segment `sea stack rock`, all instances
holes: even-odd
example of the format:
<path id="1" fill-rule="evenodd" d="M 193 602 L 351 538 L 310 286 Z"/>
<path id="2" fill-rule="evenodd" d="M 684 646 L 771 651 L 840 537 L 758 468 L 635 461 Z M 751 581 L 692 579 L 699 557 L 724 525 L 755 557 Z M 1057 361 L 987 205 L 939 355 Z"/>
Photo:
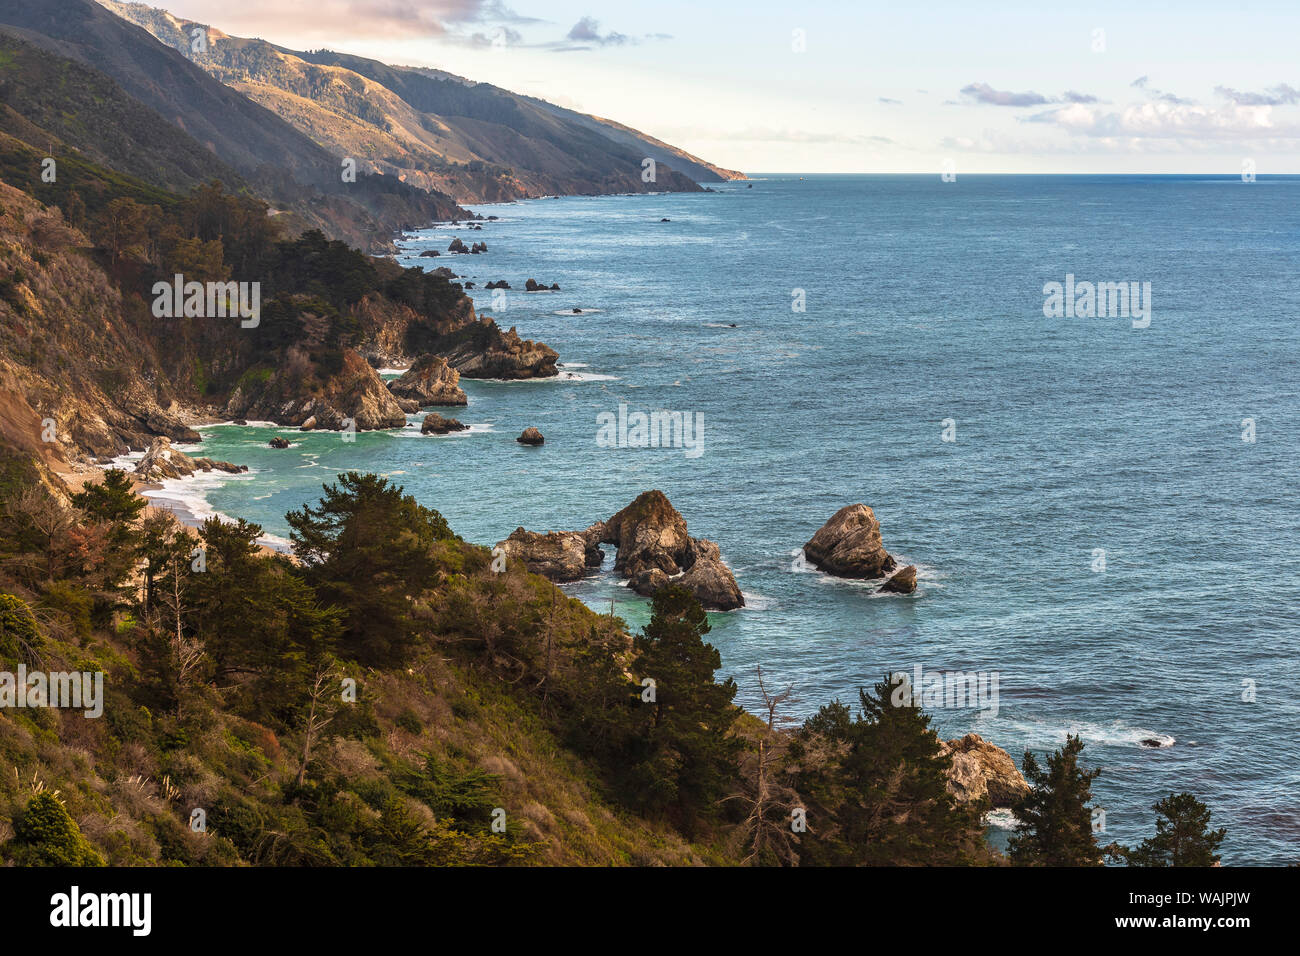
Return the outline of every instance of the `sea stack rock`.
<path id="1" fill-rule="evenodd" d="M 899 570 L 884 582 L 880 589 L 883 592 L 909 594 L 915 592 L 917 570 L 914 565 L 909 565 Z"/>
<path id="2" fill-rule="evenodd" d="M 732 573 L 721 560 L 720 549 L 713 541 L 689 537 L 685 520 L 661 491 L 653 490 L 644 493 L 605 523 L 601 541 L 618 547 L 614 569 L 630 577 L 629 585 L 640 594 L 650 596 L 667 583 L 676 583 L 688 588 L 707 610 L 730 610 L 744 606 L 744 598 Z"/>
<path id="3" fill-rule="evenodd" d="M 427 354 L 421 356 L 398 378 L 387 383 L 389 390 L 397 399 L 413 400 L 420 406 L 466 406 L 468 402 L 466 394 L 459 386 L 460 373 L 449 365 L 446 359 L 438 355 Z"/>
<path id="4" fill-rule="evenodd" d="M 536 446 L 543 445 L 545 440 L 543 435 L 537 428 L 530 426 L 524 430 L 522 434 L 516 439 L 517 442 L 525 445 Z"/>
<path id="5" fill-rule="evenodd" d="M 830 518 L 804 546 L 803 551 L 808 561 L 819 569 L 835 576 L 858 579 L 873 579 L 883 577 L 895 569 L 896 563 L 883 546 L 879 523 L 870 507 L 860 503 L 843 507 Z"/>
<path id="6" fill-rule="evenodd" d="M 453 239 L 448 248 L 448 253 L 460 253 L 467 254 L 469 253 L 469 249 L 459 237 Z"/>
<path id="7" fill-rule="evenodd" d="M 952 757 L 948 788 L 960 804 L 971 803 L 987 799 L 992 808 L 1010 808 L 1030 792 L 1031 788 L 1006 751 L 982 739 L 978 734 L 971 733 L 961 738 L 939 742 L 940 754 Z"/>
<path id="8" fill-rule="evenodd" d="M 574 531 L 539 533 L 518 528 L 506 539 L 497 545 L 506 553 L 507 561 L 522 560 L 529 571 L 559 582 L 575 581 L 584 576 L 590 569 L 599 568 L 604 555 L 599 546 L 600 526 L 596 525 L 584 532 Z"/>
<path id="9" fill-rule="evenodd" d="M 446 418 L 436 413 L 431 413 L 425 417 L 421 427 L 421 434 L 427 434 L 444 435 L 449 433 L 468 430 L 469 426 L 465 425 L 453 418 Z"/>
<path id="10" fill-rule="evenodd" d="M 290 448 L 290 441 L 282 437 L 277 436 L 271 439 L 268 444 L 271 448 L 280 449 Z"/>
<path id="11" fill-rule="evenodd" d="M 690 541 L 685 520 L 661 491 L 654 490 L 643 493 L 607 521 L 602 542 L 615 545 L 618 549 L 614 569 L 632 577 L 651 567 L 656 567 L 673 576 L 680 573 L 679 559 L 685 559 L 690 552 Z"/>

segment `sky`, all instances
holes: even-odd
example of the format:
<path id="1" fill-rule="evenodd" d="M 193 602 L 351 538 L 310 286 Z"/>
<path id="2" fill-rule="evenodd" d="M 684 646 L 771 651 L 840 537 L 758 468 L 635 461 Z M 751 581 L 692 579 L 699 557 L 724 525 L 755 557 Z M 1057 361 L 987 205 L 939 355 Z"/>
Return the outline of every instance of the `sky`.
<path id="1" fill-rule="evenodd" d="M 725 0 L 596 3 L 591 0 L 154 0 L 151 4 L 233 35 L 260 37 L 297 50 L 327 48 L 405 65 L 430 66 L 631 125 L 721 166 L 751 173 L 929 173 L 1240 173 L 1300 173 L 1300 0 L 1237 3 L 1096 1 L 1086 4 L 997 0 L 903 4 L 822 0 L 813 3 Z"/>

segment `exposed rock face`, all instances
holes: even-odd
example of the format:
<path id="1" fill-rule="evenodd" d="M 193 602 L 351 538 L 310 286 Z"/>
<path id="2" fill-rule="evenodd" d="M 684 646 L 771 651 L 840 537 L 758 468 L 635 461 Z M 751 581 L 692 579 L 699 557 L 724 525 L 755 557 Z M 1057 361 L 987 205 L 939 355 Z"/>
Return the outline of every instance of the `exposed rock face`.
<path id="1" fill-rule="evenodd" d="M 630 586 L 639 593 L 649 596 L 670 581 L 686 587 L 709 609 L 726 610 L 744 607 L 744 600 L 734 576 L 722 561 L 719 548 L 713 541 L 689 537 L 685 520 L 659 490 L 644 493 L 606 522 L 601 538 L 602 543 L 615 544 L 618 549 L 614 568 L 630 577 Z"/>
<path id="2" fill-rule="evenodd" d="M 437 405 L 442 406 L 466 406 L 468 402 L 466 394 L 458 385 L 460 374 L 456 369 L 450 367 L 446 359 L 436 355 L 423 355 L 400 377 L 388 383 L 389 390 L 399 399 L 412 400 L 418 403 L 418 407 Z"/>
<path id="3" fill-rule="evenodd" d="M 688 588 L 706 608 L 733 609 L 745 606 L 744 599 L 733 574 L 719 558 L 699 558 L 691 566 L 675 583 Z"/>
<path id="4" fill-rule="evenodd" d="M 470 250 L 459 237 L 453 239 L 448 248 L 448 253 L 456 253 L 467 254 Z"/>
<path id="5" fill-rule="evenodd" d="M 542 283 L 537 282 L 535 279 L 529 278 L 525 284 L 525 292 L 552 291 L 561 291 L 558 283 L 552 283 L 549 287 Z"/>
<path id="6" fill-rule="evenodd" d="M 603 553 L 598 546 L 600 530 L 598 524 L 584 532 L 560 532 L 538 533 L 519 528 L 498 545 L 504 550 L 508 560 L 522 560 L 530 571 L 544 576 L 553 581 L 572 581 L 583 577 L 590 569 L 599 567 L 603 559 Z"/>
<path id="7" fill-rule="evenodd" d="M 628 586 L 638 593 L 647 596 L 651 596 L 662 588 L 672 583 L 672 579 L 662 570 L 656 567 L 652 567 L 639 572 L 630 580 Z"/>
<path id="8" fill-rule="evenodd" d="M 451 368 L 467 378 L 529 379 L 556 375 L 557 354 L 545 344 L 521 339 L 515 330 L 504 331 L 489 317 L 477 318 L 472 303 L 451 284 L 446 291 L 447 303 L 443 315 L 437 318 L 421 315 L 406 305 L 367 295 L 352 310 L 365 334 L 360 350 L 375 367 L 410 367 L 424 355 L 443 356 Z M 450 280 L 453 276 L 450 270 L 438 269 L 433 273 Z"/>
<path id="9" fill-rule="evenodd" d="M 357 430 L 400 428 L 406 424 L 405 414 L 376 372 L 355 350 L 344 350 L 340 369 L 308 396 L 291 387 L 290 376 L 273 380 L 272 387 L 264 388 L 252 397 L 236 387 L 224 411 L 227 416 L 270 420 L 285 425 L 298 425 L 315 429 L 341 430 L 345 419 L 350 419 Z"/>
<path id="10" fill-rule="evenodd" d="M 467 378 L 492 378 L 512 380 L 550 377 L 558 374 L 555 365 L 559 355 L 546 344 L 521 339 L 514 327 L 502 333 L 492 320 L 486 317 L 477 324 L 481 331 L 467 330 L 460 341 L 449 345 L 443 353 L 451 366 Z"/>
<path id="11" fill-rule="evenodd" d="M 159 437 L 153 442 L 134 470 L 134 476 L 140 480 L 151 481 L 188 477 L 197 471 L 210 472 L 214 470 L 235 473 L 247 471 L 247 467 L 205 457 L 194 459 L 173 448 L 169 438 Z"/>
<path id="12" fill-rule="evenodd" d="M 430 413 L 424 420 L 421 426 L 421 433 L 441 435 L 453 432 L 468 430 L 469 426 L 465 425 L 453 418 L 446 418 L 436 413 Z"/>
<path id="13" fill-rule="evenodd" d="M 1006 751 L 982 739 L 978 734 L 971 733 L 961 738 L 940 742 L 940 753 L 953 757 L 948 787 L 960 803 L 971 803 L 987 798 L 993 808 L 1010 808 L 1032 789 Z"/>
<path id="14" fill-rule="evenodd" d="M 591 568 L 598 568 L 604 558 L 599 544 L 614 544 L 618 549 L 614 569 L 629 578 L 628 587 L 648 597 L 672 582 L 688 588 L 707 610 L 729 610 L 745 606 L 744 598 L 731 572 L 722 561 L 719 548 L 713 541 L 689 537 L 685 521 L 660 490 L 646 492 L 606 522 L 597 522 L 584 531 L 537 533 L 520 528 L 499 544 L 509 555 L 526 561 L 530 570 L 557 581 L 575 580 Z"/>
<path id="15" fill-rule="evenodd" d="M 633 502 L 606 521 L 602 543 L 613 544 L 618 548 L 614 569 L 631 577 L 650 567 L 656 567 L 673 576 L 681 572 L 680 561 L 693 559 L 686 521 L 661 491 L 653 490 L 641 494 Z"/>
<path id="16" fill-rule="evenodd" d="M 840 509 L 804 546 L 803 551 L 808 561 L 821 570 L 840 577 L 863 579 L 881 578 L 896 568 L 895 559 L 884 549 L 879 524 L 871 508 L 863 504 L 853 504 Z"/>
<path id="17" fill-rule="evenodd" d="M 900 593 L 904 594 L 913 593 L 916 588 L 916 578 L 917 570 L 914 565 L 909 565 L 899 570 L 884 582 L 880 589 L 883 592 Z"/>
<path id="18" fill-rule="evenodd" d="M 544 437 L 537 428 L 530 426 L 523 431 L 516 441 L 521 444 L 537 446 L 544 444 Z"/>
<path id="19" fill-rule="evenodd" d="M 269 441 L 269 447 L 277 449 L 284 449 L 290 447 L 290 443 L 287 439 L 277 436 Z"/>

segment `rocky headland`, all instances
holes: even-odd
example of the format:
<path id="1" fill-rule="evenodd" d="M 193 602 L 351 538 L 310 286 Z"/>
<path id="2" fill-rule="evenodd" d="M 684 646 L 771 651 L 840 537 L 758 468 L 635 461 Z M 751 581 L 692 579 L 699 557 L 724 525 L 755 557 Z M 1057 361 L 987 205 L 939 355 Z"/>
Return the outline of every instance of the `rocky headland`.
<path id="1" fill-rule="evenodd" d="M 141 481 L 150 482 L 189 477 L 197 472 L 220 471 L 235 474 L 247 471 L 247 467 L 205 457 L 193 458 L 174 448 L 169 438 L 161 437 L 154 441 L 134 469 L 132 476 Z"/>

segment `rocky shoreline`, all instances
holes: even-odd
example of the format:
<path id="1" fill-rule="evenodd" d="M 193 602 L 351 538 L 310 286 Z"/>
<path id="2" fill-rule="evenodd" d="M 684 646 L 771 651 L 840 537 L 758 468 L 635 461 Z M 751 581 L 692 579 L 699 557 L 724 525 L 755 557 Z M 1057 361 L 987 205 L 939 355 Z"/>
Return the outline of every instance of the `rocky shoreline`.
<path id="1" fill-rule="evenodd" d="M 246 466 L 187 455 L 173 447 L 173 441 L 201 441 L 195 426 L 250 419 L 303 430 L 339 430 L 350 424 L 358 430 L 405 429 L 412 415 L 424 413 L 420 433 L 442 437 L 468 428 L 445 411 L 470 406 L 462 378 L 523 379 L 556 376 L 557 353 L 546 345 L 521 339 L 513 328 L 502 332 L 490 318 L 474 316 L 472 307 L 444 327 L 423 330 L 411 310 L 371 301 L 357 309 L 367 336 L 362 346 L 344 352 L 340 369 L 308 394 L 295 395 L 281 387 L 237 388 L 223 407 L 156 409 L 149 420 L 171 433 L 151 440 L 132 474 L 137 488 L 188 525 L 200 523 L 179 501 L 153 495 L 168 481 L 205 473 L 240 474 Z M 712 613 L 746 608 L 745 596 L 717 541 L 690 535 L 685 517 L 655 488 L 581 530 L 536 531 L 518 527 L 493 549 L 509 562 L 520 561 L 532 572 L 558 583 L 572 583 L 600 574 L 610 546 L 614 549 L 611 570 L 629 590 L 648 598 L 670 584 L 687 588 Z M 906 595 L 917 591 L 917 568 L 901 564 L 885 547 L 879 521 L 871 507 L 858 502 L 838 509 L 805 543 L 801 552 L 808 566 L 846 580 L 879 582 L 879 592 Z M 951 759 L 948 789 L 959 804 L 994 809 L 1009 809 L 1029 788 L 1008 752 L 974 734 L 939 742 L 941 754 Z M 545 439 L 531 426 L 514 441 L 540 448 Z M 402 369 L 397 377 L 385 381 L 379 370 Z M 529 282 L 529 291 L 545 291 L 543 283 Z"/>

